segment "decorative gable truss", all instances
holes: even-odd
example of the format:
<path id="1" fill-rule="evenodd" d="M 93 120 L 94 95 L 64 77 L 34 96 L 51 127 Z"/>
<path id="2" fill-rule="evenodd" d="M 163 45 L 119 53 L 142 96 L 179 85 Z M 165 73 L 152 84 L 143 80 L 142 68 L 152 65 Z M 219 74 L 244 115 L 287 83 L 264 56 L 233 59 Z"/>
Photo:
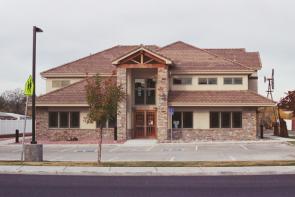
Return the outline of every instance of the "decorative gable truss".
<path id="1" fill-rule="evenodd" d="M 111 63 L 114 65 L 125 64 L 130 65 L 139 64 L 143 65 L 152 64 L 162 64 L 167 65 L 172 64 L 172 61 L 165 57 L 142 46 L 138 48 L 118 58 Z"/>

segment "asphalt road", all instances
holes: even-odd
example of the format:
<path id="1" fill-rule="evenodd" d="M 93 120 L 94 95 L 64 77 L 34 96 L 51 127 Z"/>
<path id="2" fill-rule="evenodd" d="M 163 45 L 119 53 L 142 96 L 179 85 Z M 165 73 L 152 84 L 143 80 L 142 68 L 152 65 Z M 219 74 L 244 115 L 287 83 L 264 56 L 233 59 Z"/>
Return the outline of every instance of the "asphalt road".
<path id="1" fill-rule="evenodd" d="M 216 177 L 212 176 L 195 177 L 191 176 L 185 177 L 180 176 L 174 177 L 163 176 L 159 177 L 154 176 L 142 177 L 138 176 L 134 177 L 120 177 L 110 176 L 106 177 L 100 176 L 75 176 L 47 175 L 0 175 L 0 197 L 45 197 L 77 197 L 100 196 L 141 197 L 145 196 L 178 197 L 190 196 L 211 197 L 256 197 L 295 197 L 295 175 L 256 176 L 220 176 Z"/>

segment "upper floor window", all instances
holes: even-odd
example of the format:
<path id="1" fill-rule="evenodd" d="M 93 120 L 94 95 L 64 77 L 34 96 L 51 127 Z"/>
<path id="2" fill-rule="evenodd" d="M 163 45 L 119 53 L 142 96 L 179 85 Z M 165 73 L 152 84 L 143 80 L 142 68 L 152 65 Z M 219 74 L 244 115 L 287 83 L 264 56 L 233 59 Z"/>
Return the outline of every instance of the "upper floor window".
<path id="1" fill-rule="evenodd" d="M 154 105 L 156 100 L 155 98 L 156 94 L 156 80 L 154 79 L 135 79 L 134 98 L 135 104 L 138 105 Z"/>
<path id="2" fill-rule="evenodd" d="M 233 77 L 235 78 L 230 77 L 226 77 L 225 79 L 224 77 L 224 83 L 225 85 L 230 84 L 234 84 L 239 85 L 243 84 L 243 80 L 242 77 Z"/>
<path id="3" fill-rule="evenodd" d="M 64 86 L 70 85 L 70 80 L 53 80 L 52 82 L 52 86 L 53 88 L 57 88 L 66 87 Z"/>
<path id="4" fill-rule="evenodd" d="M 198 84 L 201 85 L 208 85 L 206 84 L 212 85 L 216 85 L 217 83 L 217 78 L 199 78 L 198 80 Z"/>
<path id="5" fill-rule="evenodd" d="M 192 83 L 192 78 L 173 78 L 173 84 L 176 85 L 191 85 Z"/>

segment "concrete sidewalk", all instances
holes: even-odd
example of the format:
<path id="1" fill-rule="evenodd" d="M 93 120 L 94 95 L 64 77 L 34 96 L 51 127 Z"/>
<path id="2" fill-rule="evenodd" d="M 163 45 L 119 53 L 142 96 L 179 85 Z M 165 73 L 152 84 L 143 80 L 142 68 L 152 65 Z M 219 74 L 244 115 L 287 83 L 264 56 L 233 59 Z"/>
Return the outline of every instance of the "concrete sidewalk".
<path id="1" fill-rule="evenodd" d="M 267 175 L 290 174 L 295 174 L 295 166 L 277 166 L 243 167 L 77 167 L 55 166 L 0 166 L 0 174 L 28 174 L 51 175 L 70 175 L 105 176 L 207 176 L 230 175 Z"/>

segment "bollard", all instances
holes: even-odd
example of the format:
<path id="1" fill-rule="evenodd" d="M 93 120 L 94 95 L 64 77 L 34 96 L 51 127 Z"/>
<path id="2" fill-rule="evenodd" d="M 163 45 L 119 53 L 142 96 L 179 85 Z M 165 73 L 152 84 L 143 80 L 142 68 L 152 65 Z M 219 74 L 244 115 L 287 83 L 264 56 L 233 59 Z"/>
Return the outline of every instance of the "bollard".
<path id="1" fill-rule="evenodd" d="M 20 130 L 16 129 L 15 134 L 15 143 L 19 143 L 19 131 Z"/>
<path id="2" fill-rule="evenodd" d="M 263 125 L 260 125 L 260 136 L 262 140 L 263 138 Z"/>
<path id="3" fill-rule="evenodd" d="M 114 130 L 114 140 L 117 141 L 117 127 L 115 125 Z"/>

